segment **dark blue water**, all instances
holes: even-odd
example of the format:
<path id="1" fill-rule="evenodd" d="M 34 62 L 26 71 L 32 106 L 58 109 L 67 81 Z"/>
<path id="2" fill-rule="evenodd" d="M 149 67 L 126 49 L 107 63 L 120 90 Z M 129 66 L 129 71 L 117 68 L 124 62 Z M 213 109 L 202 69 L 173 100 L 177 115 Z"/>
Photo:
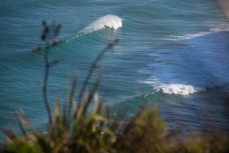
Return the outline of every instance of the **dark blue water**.
<path id="1" fill-rule="evenodd" d="M 47 1 L 43 0 L 11 1 L 1 0 L 0 5 L 0 98 L 0 125 L 4 127 L 8 123 L 16 125 L 11 113 L 21 107 L 36 126 L 39 127 L 47 123 L 47 115 L 42 101 L 41 86 L 44 68 L 43 61 L 39 56 L 32 53 L 32 49 L 43 43 L 39 39 L 42 28 L 41 20 L 54 21 L 63 25 L 60 37 L 68 40 L 57 47 L 52 49 L 50 55 L 51 59 L 61 58 L 61 62 L 51 70 L 48 88 L 51 102 L 57 93 L 64 99 L 65 90 L 76 71 L 79 78 L 79 83 L 81 84 L 94 58 L 110 41 L 118 37 L 120 41 L 111 52 L 106 54 L 104 58 L 99 64 L 97 71 L 103 71 L 103 77 L 100 89 L 100 93 L 108 91 L 108 104 L 116 104 L 120 107 L 126 104 L 131 105 L 129 112 L 134 115 L 141 107 L 144 99 L 151 104 L 158 104 L 168 125 L 172 128 L 178 125 L 183 125 L 191 129 L 197 129 L 203 125 L 213 124 L 218 127 L 228 128 L 228 104 L 224 101 L 228 91 L 229 76 L 229 48 L 228 44 L 229 32 L 228 22 L 215 0 L 178 0 L 172 1 L 166 0 L 126 1 L 106 1 L 102 0 L 82 1 Z"/>

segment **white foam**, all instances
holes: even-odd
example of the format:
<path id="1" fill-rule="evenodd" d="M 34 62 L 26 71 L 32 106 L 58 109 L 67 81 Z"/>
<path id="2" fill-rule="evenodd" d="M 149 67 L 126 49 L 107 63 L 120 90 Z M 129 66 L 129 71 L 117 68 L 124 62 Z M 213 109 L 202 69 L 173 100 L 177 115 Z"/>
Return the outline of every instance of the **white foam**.
<path id="1" fill-rule="evenodd" d="M 191 39 L 196 37 L 203 36 L 214 32 L 198 32 L 200 33 L 192 34 L 187 34 L 179 36 L 170 36 L 167 38 L 164 39 L 169 40 L 176 40 L 176 41 L 180 40 L 184 40 Z"/>
<path id="2" fill-rule="evenodd" d="M 101 17 L 81 30 L 80 29 L 79 33 L 86 33 L 91 32 L 102 29 L 106 27 L 114 29 L 118 29 L 118 28 L 122 27 L 122 19 L 119 17 L 115 15 L 108 15 Z"/>
<path id="3" fill-rule="evenodd" d="M 225 31 L 229 31 L 229 26 L 226 22 L 225 24 L 221 24 L 216 27 L 210 29 L 210 31 L 216 32 Z"/>
<path id="4" fill-rule="evenodd" d="M 202 36 L 207 35 L 213 33 L 225 31 L 229 31 L 229 25 L 227 24 L 222 24 L 214 28 L 211 28 L 209 31 L 196 33 L 194 34 L 189 34 L 174 36 L 175 35 L 170 36 L 167 38 L 164 39 L 166 40 L 172 40 L 177 41 L 182 40 L 186 40 Z"/>
<path id="5" fill-rule="evenodd" d="M 166 94 L 184 95 L 188 95 L 191 94 L 201 91 L 201 90 L 196 88 L 191 85 L 179 84 L 165 84 L 160 86 L 159 85 L 158 90 L 159 90 Z"/>
<path id="6" fill-rule="evenodd" d="M 196 93 L 202 91 L 206 90 L 204 89 L 198 88 L 191 85 L 181 84 L 161 84 L 159 80 L 155 78 L 151 77 L 143 81 L 139 81 L 139 83 L 143 83 L 148 84 L 154 87 L 154 88 L 156 92 L 160 92 L 160 91 L 164 93 L 165 94 L 183 95 L 188 95 Z"/>

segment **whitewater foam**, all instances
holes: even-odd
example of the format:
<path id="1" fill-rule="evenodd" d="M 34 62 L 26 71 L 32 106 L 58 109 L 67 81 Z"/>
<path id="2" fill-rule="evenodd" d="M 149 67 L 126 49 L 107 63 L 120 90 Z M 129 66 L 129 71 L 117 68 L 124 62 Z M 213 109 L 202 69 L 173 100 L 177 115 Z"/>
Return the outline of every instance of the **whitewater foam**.
<path id="1" fill-rule="evenodd" d="M 218 26 L 219 27 L 212 28 L 208 31 L 204 32 L 200 32 L 193 34 L 188 34 L 182 35 L 178 36 L 180 35 L 175 36 L 173 35 L 166 38 L 164 39 L 167 40 L 172 40 L 177 41 L 182 40 L 186 40 L 202 36 L 214 33 L 225 31 L 229 31 L 229 25 L 227 24 L 222 24 Z"/>
<path id="2" fill-rule="evenodd" d="M 161 92 L 165 94 L 184 95 L 188 95 L 196 93 L 202 91 L 206 90 L 204 89 L 198 88 L 191 85 L 181 84 L 163 84 L 159 83 L 159 80 L 155 78 L 151 77 L 143 81 L 139 81 L 139 83 L 143 83 L 148 84 L 152 86 L 154 86 L 155 91 L 157 92 Z"/>
<path id="3" fill-rule="evenodd" d="M 214 32 L 198 32 L 200 33 L 192 34 L 187 34 L 179 36 L 170 36 L 167 38 L 164 39 L 167 40 L 172 40 L 176 41 L 183 40 L 191 39 L 197 37 L 203 36 Z"/>
<path id="4" fill-rule="evenodd" d="M 159 86 L 157 91 L 161 91 L 166 94 L 184 95 L 188 95 L 191 94 L 198 92 L 202 91 L 201 90 L 196 88 L 191 85 L 179 84 L 166 84 Z"/>
<path id="5" fill-rule="evenodd" d="M 121 27 L 122 27 L 122 19 L 119 17 L 115 15 L 110 15 L 112 14 L 108 15 L 107 15 L 99 18 L 84 28 L 77 33 L 86 33 L 96 31 L 102 29 L 106 27 L 113 29 L 117 29 Z"/>

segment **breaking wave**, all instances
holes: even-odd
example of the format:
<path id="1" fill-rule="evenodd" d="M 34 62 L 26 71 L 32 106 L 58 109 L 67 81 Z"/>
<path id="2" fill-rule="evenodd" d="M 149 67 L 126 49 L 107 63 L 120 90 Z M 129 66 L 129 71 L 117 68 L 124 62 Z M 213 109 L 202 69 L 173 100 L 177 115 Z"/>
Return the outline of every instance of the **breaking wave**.
<path id="1" fill-rule="evenodd" d="M 182 95 L 188 95 L 203 91 L 205 91 L 205 89 L 204 88 L 194 87 L 193 85 L 179 84 L 173 83 L 175 84 L 160 84 L 157 79 L 150 78 L 140 82 L 141 83 L 150 84 L 148 85 L 154 86 L 155 91 L 157 92 L 161 92 L 165 94 Z"/>
<path id="2" fill-rule="evenodd" d="M 198 92 L 202 91 L 201 90 L 196 88 L 191 85 L 177 84 L 165 84 L 158 87 L 160 88 L 157 88 L 163 92 L 163 93 L 168 94 L 183 95 L 187 95 L 192 94 Z"/>
<path id="3" fill-rule="evenodd" d="M 107 27 L 113 29 L 117 29 L 121 27 L 122 27 L 122 19 L 119 17 L 115 15 L 107 15 L 102 17 L 101 17 L 96 20 L 78 32 L 79 33 L 87 33 L 99 30 Z"/>

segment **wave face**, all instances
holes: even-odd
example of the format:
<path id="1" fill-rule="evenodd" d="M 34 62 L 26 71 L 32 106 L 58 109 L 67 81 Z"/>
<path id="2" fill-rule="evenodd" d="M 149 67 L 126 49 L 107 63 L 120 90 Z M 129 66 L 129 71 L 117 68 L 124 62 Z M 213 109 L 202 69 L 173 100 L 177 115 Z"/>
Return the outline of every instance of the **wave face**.
<path id="1" fill-rule="evenodd" d="M 121 27 L 122 27 L 122 19 L 119 17 L 115 15 L 108 15 L 101 17 L 81 30 L 80 29 L 79 33 L 87 33 L 95 31 L 102 29 L 106 27 L 113 29 L 117 29 Z"/>

